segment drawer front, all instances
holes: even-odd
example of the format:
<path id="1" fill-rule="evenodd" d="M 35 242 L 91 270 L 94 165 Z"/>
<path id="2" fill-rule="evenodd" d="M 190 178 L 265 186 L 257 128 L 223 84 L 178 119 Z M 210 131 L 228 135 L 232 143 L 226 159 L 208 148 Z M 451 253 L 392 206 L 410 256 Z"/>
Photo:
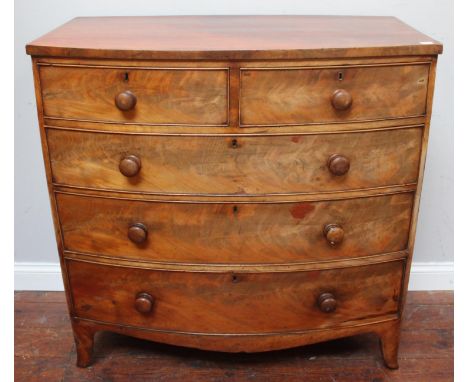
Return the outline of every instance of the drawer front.
<path id="1" fill-rule="evenodd" d="M 45 117 L 136 123 L 165 124 L 226 125 L 228 112 L 228 69 L 150 69 L 122 68 L 102 68 L 94 67 L 86 68 L 72 67 L 40 66 L 40 75 L 44 113 Z M 116 96 L 120 97 L 120 106 L 117 106 Z"/>
<path id="2" fill-rule="evenodd" d="M 59 184 L 100 189 L 177 194 L 201 194 L 234 195 L 323 192 L 369 188 L 417 182 L 422 129 L 417 127 L 373 132 L 285 136 L 241 137 L 149 136 L 84 132 L 49 129 L 47 135 L 54 182 Z M 335 155 L 342 156 L 349 164 L 349 171 L 343 175 L 337 175 L 335 168 L 329 166 L 329 159 Z M 122 163 L 126 163 L 137 156 L 139 164 L 130 168 L 139 170 L 130 176 L 124 176 L 119 169 Z"/>
<path id="3" fill-rule="evenodd" d="M 425 115 L 429 64 L 412 65 L 311 69 L 245 69 L 241 71 L 240 115 L 242 125 L 271 125 L 300 124 L 370 120 Z"/>
<path id="4" fill-rule="evenodd" d="M 208 273 L 161 271 L 99 265 L 76 261 L 67 261 L 68 272 L 73 298 L 75 313 L 78 317 L 154 329 L 204 333 L 264 333 L 332 327 L 349 321 L 389 314 L 397 312 L 404 264 L 400 261 L 350 268 L 306 272 L 272 273 Z M 323 296 L 326 292 L 330 294 L 327 302 L 323 304 Z M 334 304 L 335 310 L 327 313 L 321 309 L 332 309 Z"/>
<path id="5" fill-rule="evenodd" d="M 413 202 L 413 193 L 408 193 L 335 201 L 292 203 L 225 204 L 209 203 L 204 204 L 133 201 L 71 195 L 57 193 L 57 203 L 66 250 L 126 258 L 170 262 L 205 263 L 280 263 L 343 259 L 406 250 Z"/>

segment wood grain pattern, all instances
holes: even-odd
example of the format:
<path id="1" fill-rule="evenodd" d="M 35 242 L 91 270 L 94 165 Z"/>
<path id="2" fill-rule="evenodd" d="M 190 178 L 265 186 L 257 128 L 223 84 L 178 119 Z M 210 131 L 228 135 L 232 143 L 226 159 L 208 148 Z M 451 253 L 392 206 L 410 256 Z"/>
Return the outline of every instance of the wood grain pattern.
<path id="1" fill-rule="evenodd" d="M 301 193 L 348 190 L 413 183 L 417 180 L 422 128 L 411 128 L 385 131 L 347 134 L 288 136 L 229 137 L 161 136 L 128 136 L 121 134 L 110 135 L 86 132 L 75 132 L 49 129 L 47 133 L 53 177 L 56 184 L 112 190 L 141 191 L 152 193 L 226 194 L 247 195 L 256 194 Z M 335 176 L 327 169 L 327 161 L 332 154 L 344 154 L 351 162 L 351 168 L 345 176 Z M 120 160 L 127 155 L 137 155 L 141 161 L 141 169 L 136 177 L 128 178 L 119 173 Z M 236 147 L 232 146 L 236 138 Z"/>
<path id="2" fill-rule="evenodd" d="M 32 54 L 41 138 L 63 275 L 77 349 L 78 367 L 91 364 L 95 332 L 105 330 L 170 344 L 232 352 L 256 352 L 298 346 L 361 333 L 377 333 L 387 367 L 398 368 L 400 320 L 407 289 L 426 154 L 437 56 L 443 46 L 391 17 L 237 16 L 233 17 L 198 17 L 78 18 L 27 46 L 27 53 Z"/>
<path id="3" fill-rule="evenodd" d="M 442 52 L 442 44 L 415 30 L 394 17 L 336 16 L 282 16 L 207 16 L 163 17 L 84 17 L 76 18 L 27 45 L 26 49 L 28 54 L 42 56 L 134 59 L 292 59 L 347 57 L 358 57 L 437 54 Z"/>
<path id="4" fill-rule="evenodd" d="M 228 124 L 228 70 L 220 68 L 170 69 L 119 67 L 103 68 L 99 67 L 55 66 L 41 65 L 39 70 L 44 108 L 44 116 L 49 117 L 124 122 L 159 124 L 224 125 Z M 115 104 L 115 97 L 125 91 L 131 91 L 136 98 L 136 106 L 128 111 L 122 111 Z"/>
<path id="5" fill-rule="evenodd" d="M 313 69 L 284 68 L 279 70 L 267 69 L 245 69 L 241 71 L 240 116 L 241 125 L 274 125 L 334 122 L 402 117 L 423 115 L 425 110 L 429 65 L 420 65 L 364 67 L 352 67 Z M 332 103 L 332 95 L 339 89 L 346 90 L 352 97 L 352 105 L 344 110 L 337 110 Z"/>
<path id="6" fill-rule="evenodd" d="M 289 382 L 302 382 L 306 380 L 325 381 L 334 379 L 340 382 L 350 382 L 376 380 L 402 382 L 445 382 L 453 380 L 453 292 L 409 292 L 405 312 L 403 316 L 400 349 L 400 369 L 389 371 L 378 359 L 378 341 L 375 335 L 363 334 L 318 344 L 278 351 L 244 354 L 209 352 L 155 343 L 109 332 L 100 332 L 96 334 L 93 366 L 86 369 L 71 367 L 76 354 L 70 329 L 70 322 L 63 292 L 15 292 L 15 382 L 67 381 L 94 382 L 100 379 L 118 382 L 134 381 L 143 382 L 159 377 L 168 382 L 185 380 L 190 382 L 229 381 Z M 342 335 L 342 329 L 328 329 L 329 335 Z M 147 336 L 161 336 L 164 334 L 146 332 Z M 256 342 L 272 337 L 258 336 Z M 348 333 L 360 327 L 346 328 Z M 143 336 L 146 331 L 139 331 Z"/>
<path id="7" fill-rule="evenodd" d="M 327 328 L 349 321 L 397 313 L 403 265 L 401 261 L 345 269 L 307 272 L 281 273 L 261 273 L 253 274 L 166 272 L 106 266 L 74 261 L 67 261 L 74 302 L 74 312 L 78 317 L 113 323 L 164 330 L 198 333 L 265 333 Z M 148 314 L 141 314 L 134 309 L 135 297 L 142 291 L 155 297 L 155 308 Z M 323 313 L 317 305 L 318 296 L 325 291 L 332 291 L 337 301 L 337 309 L 331 314 Z"/>
<path id="8" fill-rule="evenodd" d="M 216 263 L 247 264 L 286 263 L 310 261 L 339 260 L 383 253 L 406 250 L 413 199 L 413 192 L 385 196 L 337 201 L 256 204 L 170 203 L 131 201 L 60 194 L 56 195 L 66 250 L 94 254 L 101 254 L 115 257 L 157 261 L 207 264 Z M 323 232 L 325 226 L 332 223 L 340 224 L 345 232 L 342 244 L 331 247 Z M 147 228 L 147 240 L 137 245 L 127 237 L 129 227 L 139 222 Z"/>

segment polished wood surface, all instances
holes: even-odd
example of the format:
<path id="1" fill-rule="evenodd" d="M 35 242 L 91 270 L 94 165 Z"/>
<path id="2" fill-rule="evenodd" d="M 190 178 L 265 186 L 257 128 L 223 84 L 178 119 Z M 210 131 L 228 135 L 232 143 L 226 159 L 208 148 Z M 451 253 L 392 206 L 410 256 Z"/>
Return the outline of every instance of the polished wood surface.
<path id="1" fill-rule="evenodd" d="M 134 109 L 136 105 L 137 101 L 137 97 L 131 91 L 127 90 L 116 95 L 115 99 L 115 103 L 118 108 L 122 111 L 128 111 Z M 128 81 L 128 73 L 127 73 L 123 76 L 125 76 L 127 81 Z"/>
<path id="2" fill-rule="evenodd" d="M 338 245 L 340 245 L 344 238 L 345 234 L 345 232 L 343 228 L 340 224 L 332 223 L 324 226 L 324 235 L 330 245 L 330 246 L 334 247 Z"/>
<path id="3" fill-rule="evenodd" d="M 91 365 L 96 332 L 109 331 L 176 345 L 232 352 L 259 352 L 297 346 L 371 332 L 379 337 L 385 366 L 397 369 L 401 324 L 413 251 L 431 114 L 437 57 L 442 45 L 389 17 L 239 16 L 234 17 L 78 18 L 26 47 L 32 57 L 41 139 L 62 272 L 76 346 L 77 366 Z"/>
<path id="4" fill-rule="evenodd" d="M 134 304 L 135 309 L 141 314 L 145 314 L 149 313 L 153 310 L 154 306 L 154 300 L 153 296 L 147 293 L 143 292 L 140 292 L 136 297 Z"/>
<path id="5" fill-rule="evenodd" d="M 420 149 L 423 130 L 419 127 L 375 132 L 286 136 L 199 137 L 195 136 L 151 136 L 114 134 L 110 135 L 97 133 L 49 129 L 47 134 L 54 184 L 109 190 L 130 191 L 151 193 L 223 194 L 239 195 L 301 193 L 348 190 L 413 183 L 417 182 Z M 128 178 L 119 172 L 120 159 L 127 153 L 138 156 L 141 161 L 141 169 L 137 177 Z M 326 165 L 330 156 L 337 153 L 349 159 L 351 166 L 346 176 L 334 176 Z M 232 139 L 237 139 L 234 148 Z"/>
<path id="6" fill-rule="evenodd" d="M 347 91 L 343 89 L 338 89 L 333 92 L 333 93 L 331 97 L 331 101 L 332 105 L 336 110 L 341 111 L 349 109 L 351 107 L 353 99 L 351 94 Z M 343 72 L 339 72 L 338 77 L 339 80 L 343 80 Z"/>
<path id="7" fill-rule="evenodd" d="M 119 169 L 122 175 L 123 175 L 127 177 L 132 177 L 136 176 L 139 172 L 141 168 L 141 161 L 139 157 L 134 155 L 127 155 L 120 161 L 119 165 Z"/>
<path id="8" fill-rule="evenodd" d="M 133 223 L 129 226 L 127 235 L 129 239 L 130 240 L 134 243 L 136 244 L 140 244 L 144 243 L 147 239 L 148 234 L 148 230 L 146 226 L 142 223 Z"/>
<path id="9" fill-rule="evenodd" d="M 346 157 L 342 155 L 337 154 L 333 154 L 328 158 L 327 165 L 329 170 L 333 175 L 340 176 L 344 175 L 349 171 L 350 165 L 350 160 Z"/>
<path id="10" fill-rule="evenodd" d="M 294 59 L 341 57 L 359 57 L 437 54 L 442 52 L 442 44 L 415 30 L 394 17 L 338 16 L 284 16 L 212 16 L 146 17 L 84 17 L 76 18 L 27 45 L 26 49 L 29 54 L 36 56 L 79 57 L 133 59 Z"/>
<path id="11" fill-rule="evenodd" d="M 247 204 L 217 203 L 162 203 L 85 197 L 60 193 L 56 195 L 61 222 L 65 250 L 124 258 L 169 262 L 196 263 L 257 263 L 284 263 L 346 259 L 405 250 L 407 246 L 413 200 L 413 192 L 385 196 L 335 201 L 312 202 Z M 324 232 L 327 225 L 335 227 Z"/>
<path id="12" fill-rule="evenodd" d="M 325 292 L 320 295 L 317 302 L 321 311 L 325 313 L 331 313 L 335 311 L 337 307 L 337 301 L 333 293 L 331 293 Z"/>
<path id="13" fill-rule="evenodd" d="M 425 115 L 429 67 L 426 63 L 419 65 L 410 65 L 321 68 L 246 69 L 241 71 L 240 110 L 240 121 L 242 125 L 276 125 L 318 123 L 366 120 Z"/>
<path id="14" fill-rule="evenodd" d="M 285 332 L 326 328 L 361 319 L 397 313 L 400 290 L 400 282 L 404 267 L 403 262 L 399 261 L 353 268 L 306 272 L 276 273 L 215 273 L 167 272 L 98 265 L 77 261 L 66 261 L 73 293 L 75 315 L 80 318 L 153 329 L 191 333 L 216 333 L 225 335 L 226 350 L 229 350 L 229 334 Z M 154 296 L 157 302 L 155 309 L 147 314 L 142 314 L 134 308 L 135 297 L 142 292 Z M 334 294 L 336 301 L 336 310 L 324 314 L 320 297 L 325 292 Z"/>
<path id="15" fill-rule="evenodd" d="M 146 382 L 150 379 L 163 379 L 168 382 L 182 381 L 205 382 L 210 380 L 247 382 L 253 380 L 261 382 L 302 382 L 306 380 L 349 382 L 376 380 L 395 382 L 445 382 L 453 380 L 453 292 L 409 292 L 402 324 L 399 370 L 390 371 L 375 358 L 379 351 L 377 337 L 371 334 L 364 334 L 313 345 L 273 352 L 229 354 L 169 346 L 108 332 L 98 332 L 95 336 L 94 363 L 87 370 L 70 366 L 76 356 L 65 299 L 64 292 L 15 292 L 15 380 L 19 382 L 36 382 L 65 381 L 95 382 L 100 379 L 119 382 L 129 381 Z"/>
<path id="16" fill-rule="evenodd" d="M 44 116 L 49 117 L 88 120 L 166 124 L 226 125 L 228 116 L 228 70 L 220 68 L 181 69 L 147 68 L 143 69 L 119 67 L 53 66 L 41 65 L 39 70 L 44 108 Z"/>

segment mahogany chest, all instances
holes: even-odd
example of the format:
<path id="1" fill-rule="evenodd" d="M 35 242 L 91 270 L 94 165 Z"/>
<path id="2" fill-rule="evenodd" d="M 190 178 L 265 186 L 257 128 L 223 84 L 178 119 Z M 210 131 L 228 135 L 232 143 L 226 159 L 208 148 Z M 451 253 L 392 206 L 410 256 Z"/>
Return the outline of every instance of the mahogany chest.
<path id="1" fill-rule="evenodd" d="M 428 138 L 437 57 L 442 51 L 441 44 L 390 17 L 264 16 L 202 17 L 123 17 L 77 18 L 26 46 L 32 58 L 39 123 L 60 261 L 80 367 L 90 365 L 95 331 L 107 330 L 170 344 L 229 352 L 257 352 L 296 346 L 364 333 L 374 333 L 379 337 L 386 366 L 396 369 L 400 327 L 410 269 Z"/>

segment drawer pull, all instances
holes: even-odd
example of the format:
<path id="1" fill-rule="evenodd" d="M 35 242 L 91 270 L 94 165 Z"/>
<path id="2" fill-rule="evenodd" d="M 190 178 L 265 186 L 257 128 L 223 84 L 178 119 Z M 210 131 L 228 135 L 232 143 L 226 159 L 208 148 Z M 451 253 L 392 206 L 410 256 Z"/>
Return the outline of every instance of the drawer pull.
<path id="1" fill-rule="evenodd" d="M 318 305 L 321 311 L 325 313 L 331 313 L 335 311 L 337 306 L 337 302 L 333 294 L 331 293 L 323 293 L 319 296 L 318 301 Z"/>
<path id="2" fill-rule="evenodd" d="M 338 89 L 333 92 L 331 99 L 331 102 L 333 106 L 336 110 L 341 111 L 346 110 L 350 108 L 353 102 L 351 94 L 347 91 L 343 89 Z"/>
<path id="3" fill-rule="evenodd" d="M 129 155 L 124 158 L 121 161 L 119 165 L 119 169 L 122 174 L 127 177 L 132 177 L 138 174 L 140 170 L 141 166 L 141 162 L 139 158 L 137 156 L 133 155 Z"/>
<path id="4" fill-rule="evenodd" d="M 133 223 L 128 229 L 128 238 L 133 242 L 136 244 L 140 244 L 144 243 L 147 239 L 147 229 L 145 225 L 141 223 Z"/>
<path id="5" fill-rule="evenodd" d="M 132 91 L 127 90 L 116 95 L 115 100 L 115 106 L 122 111 L 127 111 L 131 110 L 136 106 L 137 100 L 136 96 L 131 92 Z"/>
<path id="6" fill-rule="evenodd" d="M 143 314 L 146 314 L 151 312 L 153 308 L 154 304 L 154 299 L 150 294 L 143 292 L 138 294 L 135 300 L 134 306 L 137 311 Z"/>
<path id="7" fill-rule="evenodd" d="M 343 241 L 344 237 L 344 231 L 343 229 L 340 225 L 336 224 L 327 224 L 324 228 L 324 235 L 330 245 L 331 246 L 335 246 L 339 244 Z"/>
<path id="8" fill-rule="evenodd" d="M 350 160 L 346 157 L 342 155 L 336 154 L 334 154 L 329 157 L 327 164 L 329 170 L 332 174 L 336 176 L 340 176 L 344 175 L 349 171 L 350 165 Z"/>

